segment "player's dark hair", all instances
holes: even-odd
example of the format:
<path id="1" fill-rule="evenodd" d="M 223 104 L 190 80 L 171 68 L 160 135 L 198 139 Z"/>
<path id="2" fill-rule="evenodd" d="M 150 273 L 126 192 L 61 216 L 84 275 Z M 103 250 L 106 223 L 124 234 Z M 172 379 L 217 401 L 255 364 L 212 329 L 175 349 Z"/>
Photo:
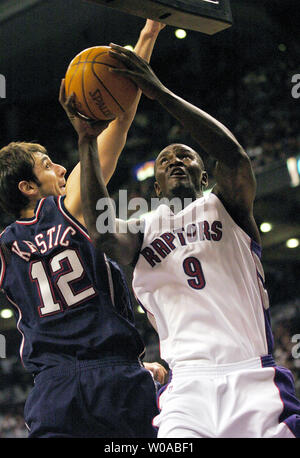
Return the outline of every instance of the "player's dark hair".
<path id="1" fill-rule="evenodd" d="M 0 150 L 0 205 L 4 211 L 16 217 L 19 217 L 21 210 L 27 206 L 29 202 L 29 198 L 21 192 L 18 187 L 19 182 L 24 180 L 28 181 L 32 181 L 39 185 L 39 181 L 35 175 L 33 170 L 35 165 L 34 154 L 37 152 L 46 153 L 46 149 L 38 143 L 18 142 L 11 142 Z"/>

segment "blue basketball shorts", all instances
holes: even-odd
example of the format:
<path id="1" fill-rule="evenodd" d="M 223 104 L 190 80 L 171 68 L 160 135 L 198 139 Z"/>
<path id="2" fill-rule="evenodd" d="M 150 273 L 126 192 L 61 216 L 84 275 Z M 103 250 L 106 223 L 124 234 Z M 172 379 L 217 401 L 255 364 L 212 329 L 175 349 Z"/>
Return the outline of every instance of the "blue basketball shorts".
<path id="1" fill-rule="evenodd" d="M 155 386 L 151 374 L 136 361 L 128 361 L 121 358 L 107 358 L 109 359 L 77 361 L 73 364 L 64 365 L 43 371 L 35 377 L 35 384 L 29 395 L 25 405 L 24 413 L 25 423 L 29 430 L 29 438 L 69 437 L 102 438 L 137 438 L 146 437 L 153 438 L 157 436 L 156 429 L 152 425 L 152 420 L 158 413 Z"/>

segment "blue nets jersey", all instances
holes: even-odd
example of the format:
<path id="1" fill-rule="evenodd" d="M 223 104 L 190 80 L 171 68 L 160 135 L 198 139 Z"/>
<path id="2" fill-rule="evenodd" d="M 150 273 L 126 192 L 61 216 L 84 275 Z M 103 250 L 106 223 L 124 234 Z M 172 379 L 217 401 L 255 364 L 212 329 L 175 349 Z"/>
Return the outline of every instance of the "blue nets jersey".
<path id="1" fill-rule="evenodd" d="M 8 299 L 14 306 L 18 329 L 22 335 L 20 354 L 25 368 L 31 372 L 36 372 L 75 358 L 84 359 L 123 354 L 126 348 L 126 356 L 137 357 L 143 352 L 144 346 L 140 336 L 134 325 L 134 318 L 129 291 L 122 272 L 118 265 L 110 260 L 102 253 L 96 253 L 86 230 L 78 221 L 73 218 L 64 206 L 64 197 L 51 196 L 40 200 L 37 204 L 34 218 L 18 220 L 6 228 L 1 235 L 0 240 L 1 271 L 0 284 Z"/>

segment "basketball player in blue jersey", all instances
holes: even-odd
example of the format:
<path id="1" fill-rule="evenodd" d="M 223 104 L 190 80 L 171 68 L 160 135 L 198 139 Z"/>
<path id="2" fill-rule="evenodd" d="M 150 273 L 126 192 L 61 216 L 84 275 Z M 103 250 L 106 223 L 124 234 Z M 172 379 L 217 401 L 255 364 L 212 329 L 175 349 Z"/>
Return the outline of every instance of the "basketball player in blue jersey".
<path id="1" fill-rule="evenodd" d="M 80 146 L 80 159 L 86 175 L 81 182 L 84 216 L 90 236 L 97 250 L 103 250 L 120 263 L 134 265 L 133 287 L 138 300 L 146 310 L 150 321 L 157 330 L 160 339 L 161 357 L 166 360 L 172 372 L 171 381 L 162 392 L 159 401 L 160 413 L 154 420 L 160 438 L 247 437 L 276 438 L 300 437 L 300 403 L 295 396 L 293 377 L 290 371 L 275 364 L 272 355 L 273 340 L 270 324 L 268 296 L 264 284 L 264 275 L 261 263 L 261 240 L 253 215 L 253 204 L 255 193 L 255 179 L 248 156 L 231 132 L 211 116 L 172 93 L 158 79 L 148 64 L 133 53 L 114 44 L 111 54 L 125 64 L 127 69 L 114 71 L 132 79 L 150 99 L 155 100 L 181 123 L 208 155 L 216 159 L 216 184 L 210 194 L 202 195 L 208 181 L 202 160 L 194 150 L 184 144 L 172 144 L 163 149 L 156 159 L 155 168 L 156 179 L 155 188 L 157 196 L 167 198 L 157 209 L 147 214 L 139 221 L 127 221 L 116 220 L 111 206 L 104 210 L 111 223 L 110 231 L 105 231 L 95 210 L 98 199 L 108 197 L 103 178 L 98 186 L 94 169 L 98 161 L 95 151 L 87 141 Z"/>
<path id="2" fill-rule="evenodd" d="M 25 420 L 29 430 L 29 437 L 154 437 L 156 433 L 151 421 L 157 412 L 153 375 L 162 383 L 166 370 L 156 363 L 142 365 L 139 359 L 145 348 L 135 325 L 129 292 L 122 273 L 117 264 L 100 252 L 96 253 L 84 225 L 80 192 L 80 162 L 66 180 L 66 168 L 52 162 L 44 147 L 34 143 L 16 142 L 0 149 L 0 175 L 1 205 L 18 219 L 3 231 L 0 238 L 1 286 L 16 311 L 18 329 L 22 336 L 20 354 L 24 367 L 34 375 L 34 386 L 25 404 Z M 79 144 L 91 138 L 98 144 L 96 148 L 106 184 L 113 173 L 135 113 L 141 92 L 139 92 L 135 106 L 121 118 L 117 118 L 108 125 L 104 122 L 90 123 L 75 116 L 73 111 L 74 95 L 66 101 L 63 81 L 60 91 L 60 100 L 78 135 Z M 157 37 L 163 26 L 148 19 L 135 48 L 138 54 L 149 60 Z"/>

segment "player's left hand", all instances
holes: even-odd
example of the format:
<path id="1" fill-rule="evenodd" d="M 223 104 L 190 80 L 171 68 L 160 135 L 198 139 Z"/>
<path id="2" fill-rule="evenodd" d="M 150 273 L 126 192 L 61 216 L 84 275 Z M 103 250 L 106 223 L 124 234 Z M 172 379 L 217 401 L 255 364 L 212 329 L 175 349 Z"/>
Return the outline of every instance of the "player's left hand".
<path id="1" fill-rule="evenodd" d="M 144 368 L 150 371 L 152 373 L 154 380 L 158 381 L 162 385 L 165 381 L 168 373 L 166 369 L 160 364 L 156 362 L 150 363 L 143 362 Z"/>
<path id="2" fill-rule="evenodd" d="M 104 129 L 109 125 L 109 121 L 94 120 L 86 117 L 77 111 L 75 107 L 75 94 L 71 94 L 68 98 L 66 98 L 65 89 L 65 80 L 63 79 L 61 83 L 59 97 L 59 101 L 66 113 L 70 121 L 77 133 L 80 139 L 85 138 L 90 139 L 95 138 L 102 133 Z"/>

